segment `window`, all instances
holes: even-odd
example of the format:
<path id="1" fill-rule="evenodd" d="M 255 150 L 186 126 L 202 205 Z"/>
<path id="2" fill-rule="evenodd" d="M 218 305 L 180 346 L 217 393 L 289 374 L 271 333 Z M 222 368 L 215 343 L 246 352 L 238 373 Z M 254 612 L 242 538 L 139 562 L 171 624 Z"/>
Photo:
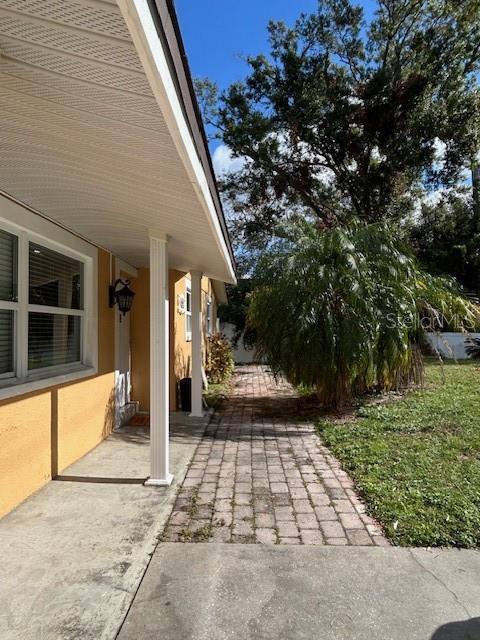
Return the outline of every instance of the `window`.
<path id="1" fill-rule="evenodd" d="M 213 326 L 213 306 L 212 299 L 210 296 L 207 298 L 206 313 L 207 333 L 208 337 L 212 335 L 214 331 Z"/>
<path id="2" fill-rule="evenodd" d="M 17 276 L 18 272 L 18 240 L 16 236 L 0 229 L 0 378 L 7 378 L 15 376 L 14 351 L 15 329 L 15 310 L 17 306 L 18 294 Z"/>
<path id="3" fill-rule="evenodd" d="M 34 236 L 22 231 L 16 233 L 0 229 L 0 380 L 10 378 L 17 382 L 24 382 L 34 377 L 61 374 L 85 362 L 84 348 L 86 323 L 85 311 L 85 261 L 71 255 L 69 250 L 55 250 Z"/>
<path id="4" fill-rule="evenodd" d="M 83 263 L 38 244 L 29 241 L 29 265 L 28 269 L 29 289 L 28 338 L 28 370 L 34 370 L 81 362 L 81 340 L 83 309 L 83 287 L 84 267 Z"/>
<path id="5" fill-rule="evenodd" d="M 192 337 L 192 308 L 191 285 L 191 281 L 186 280 L 186 295 L 185 316 L 186 341 L 191 341 Z"/>

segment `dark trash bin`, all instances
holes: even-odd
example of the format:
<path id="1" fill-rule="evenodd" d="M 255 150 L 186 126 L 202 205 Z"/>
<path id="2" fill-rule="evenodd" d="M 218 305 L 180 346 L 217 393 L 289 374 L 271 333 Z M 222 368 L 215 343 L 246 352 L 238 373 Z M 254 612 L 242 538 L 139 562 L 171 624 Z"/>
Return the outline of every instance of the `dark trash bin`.
<path id="1" fill-rule="evenodd" d="M 182 411 L 187 412 L 191 412 L 191 378 L 184 378 L 179 381 L 180 395 L 180 399 L 181 407 Z"/>

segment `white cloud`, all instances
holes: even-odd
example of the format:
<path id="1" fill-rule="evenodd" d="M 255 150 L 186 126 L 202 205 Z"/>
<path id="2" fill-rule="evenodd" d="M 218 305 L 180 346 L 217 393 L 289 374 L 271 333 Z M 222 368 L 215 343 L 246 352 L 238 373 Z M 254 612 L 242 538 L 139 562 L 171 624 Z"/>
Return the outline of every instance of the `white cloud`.
<path id="1" fill-rule="evenodd" d="M 216 148 L 213 154 L 212 160 L 216 176 L 220 179 L 225 173 L 242 169 L 247 159 L 240 157 L 234 157 L 230 148 L 226 145 L 222 144 Z"/>

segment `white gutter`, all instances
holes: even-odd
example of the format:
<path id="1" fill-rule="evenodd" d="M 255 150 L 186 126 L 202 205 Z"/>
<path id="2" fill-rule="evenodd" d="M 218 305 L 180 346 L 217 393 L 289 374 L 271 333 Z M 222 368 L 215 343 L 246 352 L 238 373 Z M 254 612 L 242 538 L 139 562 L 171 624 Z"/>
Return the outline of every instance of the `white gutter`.
<path id="1" fill-rule="evenodd" d="M 158 34 L 147 0 L 116 0 L 128 27 L 154 95 L 158 103 L 173 141 L 206 215 L 218 247 L 225 262 L 231 283 L 236 283 L 235 273 L 203 167 L 198 157 L 170 70 L 167 58 Z"/>

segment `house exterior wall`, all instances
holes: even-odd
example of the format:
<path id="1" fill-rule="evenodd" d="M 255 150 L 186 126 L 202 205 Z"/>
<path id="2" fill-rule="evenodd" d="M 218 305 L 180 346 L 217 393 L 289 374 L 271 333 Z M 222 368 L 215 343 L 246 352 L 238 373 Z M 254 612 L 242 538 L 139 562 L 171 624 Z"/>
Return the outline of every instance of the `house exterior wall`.
<path id="1" fill-rule="evenodd" d="M 132 280 L 132 287 L 136 294 L 131 314 L 132 399 L 140 402 L 140 411 L 148 411 L 150 399 L 149 384 L 149 269 L 138 269 L 138 279 Z M 191 375 L 191 342 L 187 340 L 186 329 L 186 314 L 179 309 L 179 297 L 186 295 L 187 283 L 190 279 L 190 274 L 175 270 L 169 270 L 169 302 L 170 324 L 169 346 L 170 352 L 170 392 L 169 399 L 171 411 L 179 409 L 178 392 L 178 380 Z M 206 277 L 202 277 L 202 305 L 203 321 L 202 326 L 205 358 L 207 342 L 206 309 L 208 296 L 213 300 L 212 314 L 214 326 L 216 322 L 217 304 L 211 280 Z"/>
<path id="2" fill-rule="evenodd" d="M 106 251 L 98 250 L 98 371 L 97 375 L 83 381 L 59 387 L 56 392 L 58 400 L 58 473 L 62 472 L 65 468 L 84 455 L 111 433 L 115 425 L 115 310 L 109 307 L 108 288 L 110 281 L 110 267 L 114 268 L 114 260 Z"/>
<path id="3" fill-rule="evenodd" d="M 187 283 L 191 275 L 176 271 L 170 274 L 171 327 L 170 340 L 171 362 L 170 381 L 170 403 L 173 410 L 180 408 L 177 389 L 179 380 L 191 376 L 191 341 L 187 340 L 186 327 L 186 314 L 179 311 L 178 304 L 178 297 L 186 294 Z M 207 340 L 208 336 L 206 311 L 208 297 L 212 299 L 212 315 L 214 327 L 216 323 L 217 304 L 211 280 L 205 276 L 201 278 L 202 321 L 203 355 L 204 364 L 207 351 Z"/>
<path id="4" fill-rule="evenodd" d="M 179 408 L 178 391 L 178 381 L 185 377 L 190 376 L 191 370 L 191 342 L 186 340 L 186 315 L 179 310 L 179 297 L 186 294 L 187 281 L 189 278 L 188 274 L 178 271 L 171 271 L 170 274 L 170 385 L 170 406 L 173 411 Z"/>
<path id="5" fill-rule="evenodd" d="M 98 249 L 98 371 L 96 375 L 72 382 L 56 385 L 27 394 L 5 399 L 0 402 L 0 517 L 5 514 L 76 460 L 84 455 L 108 435 L 114 427 L 114 383 L 115 379 L 114 336 L 114 311 L 108 307 L 108 286 L 110 278 L 110 255 Z"/>
<path id="6" fill-rule="evenodd" d="M 7 400 L 0 403 L 0 518 L 28 496 L 46 483 L 51 477 L 51 392 L 47 391 L 16 399 L 12 402 Z"/>
<path id="7" fill-rule="evenodd" d="M 90 245 L 89 251 L 95 259 L 94 284 L 96 338 L 98 346 L 94 374 L 83 372 L 73 379 L 56 384 L 47 380 L 35 390 L 11 387 L 2 390 L 0 402 L 0 518 L 67 467 L 87 453 L 111 433 L 115 425 L 115 316 L 116 310 L 109 307 L 108 289 L 115 271 L 115 258 L 108 252 Z M 130 317 L 132 400 L 139 402 L 141 411 L 149 411 L 149 269 L 140 268 L 137 277 L 131 279 L 131 286 L 136 293 Z M 185 294 L 189 274 L 171 270 L 170 275 L 170 400 L 172 411 L 177 408 L 177 380 L 191 373 L 191 344 L 186 337 L 185 314 L 179 309 L 178 297 Z M 211 281 L 204 277 L 202 281 L 202 297 L 204 348 L 206 352 L 206 304 L 209 295 L 213 301 L 212 318 L 216 323 L 216 303 Z M 6 213 L 0 197 L 0 219 Z M 66 242 L 75 237 L 62 230 Z M 55 230 L 47 226 L 47 236 L 50 229 L 55 236 Z"/>

